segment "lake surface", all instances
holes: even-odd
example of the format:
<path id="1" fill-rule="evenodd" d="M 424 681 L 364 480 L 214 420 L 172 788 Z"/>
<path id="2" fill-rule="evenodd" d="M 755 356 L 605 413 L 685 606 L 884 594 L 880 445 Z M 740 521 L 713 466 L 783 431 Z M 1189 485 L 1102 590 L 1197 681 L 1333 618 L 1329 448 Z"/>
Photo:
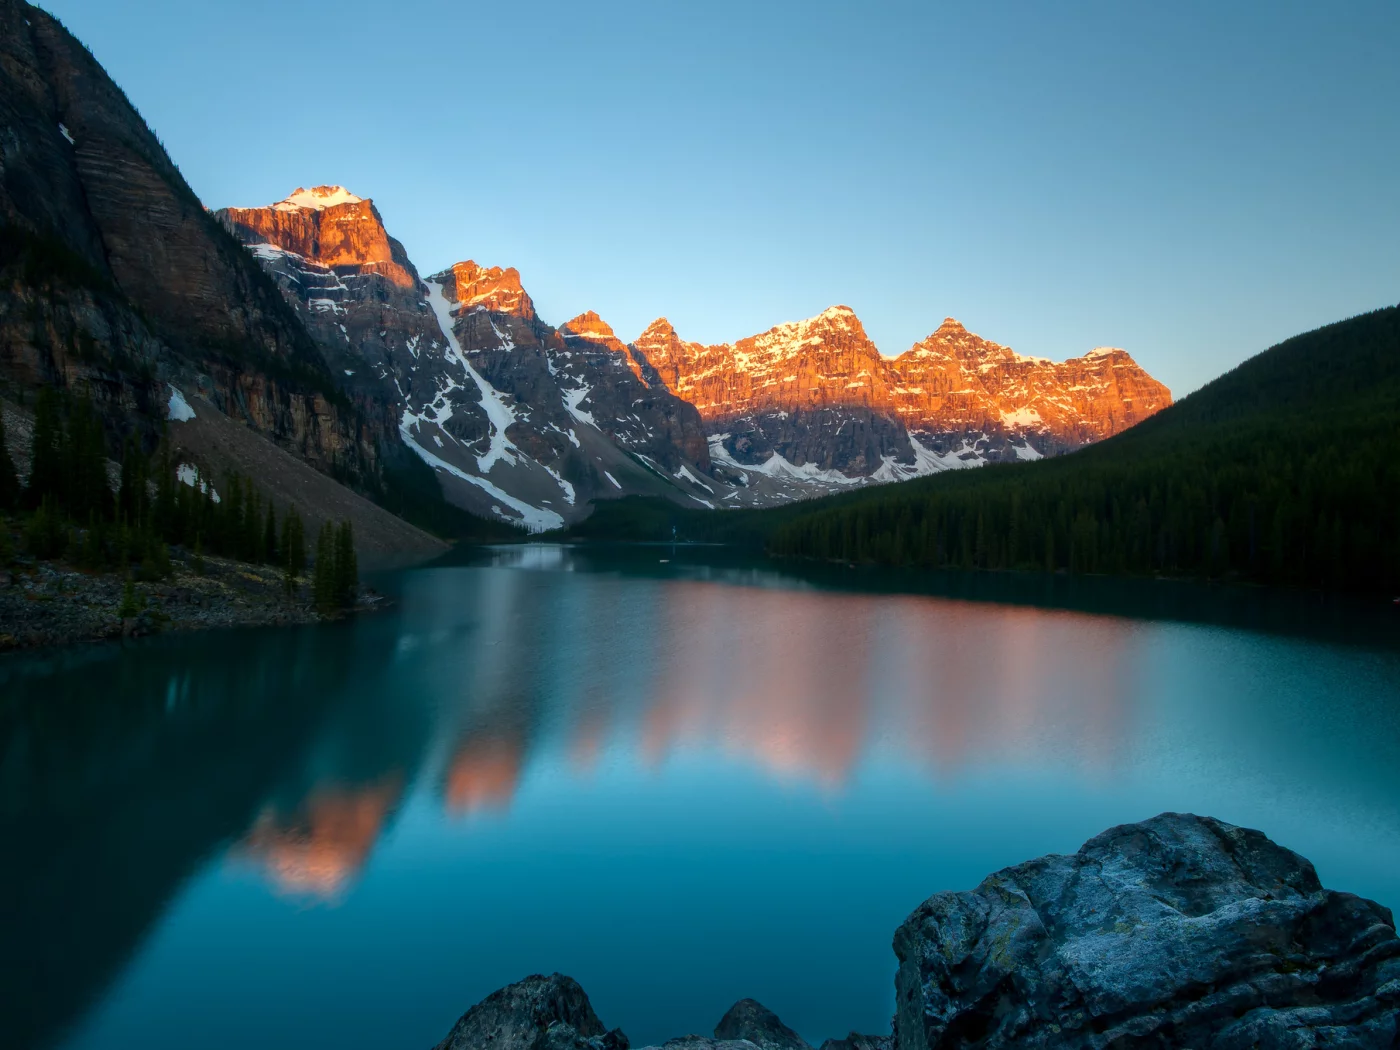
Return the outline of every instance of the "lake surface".
<path id="1" fill-rule="evenodd" d="M 72 1048 L 429 1047 L 484 994 L 530 973 L 561 971 L 579 978 L 606 1025 L 622 1027 L 637 1045 L 712 1027 L 736 998 L 755 996 L 812 1042 L 853 1030 L 889 1030 L 896 925 L 930 893 L 971 887 L 992 870 L 1051 851 L 1070 851 L 1106 827 L 1168 810 L 1192 810 L 1258 828 L 1314 860 L 1325 883 L 1400 906 L 1400 614 L 1383 604 L 1353 610 L 1277 613 L 1289 600 L 1255 592 L 1241 618 L 1238 596 L 1146 588 L 1143 609 L 1188 608 L 1192 613 L 1134 616 L 1126 591 L 1016 604 L 861 589 L 865 577 L 798 577 L 693 551 L 638 548 L 618 557 L 536 546 L 494 550 L 468 564 L 411 571 L 386 581 L 400 601 L 395 610 L 333 626 L 211 633 L 0 662 L 0 970 L 7 1045 Z"/>

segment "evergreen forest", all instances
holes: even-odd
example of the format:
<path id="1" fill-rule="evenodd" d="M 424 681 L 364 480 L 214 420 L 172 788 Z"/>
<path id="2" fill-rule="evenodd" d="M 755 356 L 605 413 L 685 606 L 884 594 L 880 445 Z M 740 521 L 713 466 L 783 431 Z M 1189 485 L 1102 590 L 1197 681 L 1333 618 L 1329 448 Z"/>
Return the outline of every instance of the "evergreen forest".
<path id="1" fill-rule="evenodd" d="M 1105 442 L 1061 458 L 947 474 L 816 502 L 767 529 L 767 548 L 776 555 L 896 565 L 1183 576 L 1338 589 L 1400 591 L 1400 307 L 1393 306 L 1300 335 L 1256 356 L 1170 408 Z"/>
<path id="2" fill-rule="evenodd" d="M 4 424 L 0 416 L 0 512 L 16 515 L 22 552 L 41 560 L 62 559 L 87 571 L 116 571 L 145 582 L 162 579 L 172 574 L 171 551 L 177 549 L 194 572 L 202 572 L 207 554 L 281 570 L 288 595 L 296 595 L 308 570 L 312 568 L 311 595 L 322 612 L 353 605 L 357 597 L 358 573 L 351 523 L 325 524 L 318 536 L 314 561 L 309 558 L 305 525 L 292 505 L 279 509 L 246 477 L 230 472 L 215 485 L 188 466 L 174 463 L 168 443 L 163 441 L 153 456 L 144 453 L 134 436 L 123 442 L 119 470 L 109 458 L 101 421 L 88 401 L 44 387 L 35 398 L 31 470 L 22 486 L 4 439 Z M 0 529 L 0 562 L 14 559 L 10 528 Z"/>

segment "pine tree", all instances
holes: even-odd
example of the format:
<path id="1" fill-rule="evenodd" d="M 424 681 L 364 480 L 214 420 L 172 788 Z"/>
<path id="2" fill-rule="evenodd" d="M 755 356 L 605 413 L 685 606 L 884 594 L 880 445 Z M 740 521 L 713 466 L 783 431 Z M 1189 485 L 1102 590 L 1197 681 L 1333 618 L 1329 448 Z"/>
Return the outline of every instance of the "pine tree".
<path id="1" fill-rule="evenodd" d="M 63 493 L 62 506 L 72 518 L 82 522 L 94 514 L 106 519 L 111 513 L 111 495 L 106 470 L 105 444 L 100 423 L 88 399 L 85 395 L 70 411 L 61 446 Z"/>
<path id="2" fill-rule="evenodd" d="M 288 594 L 294 594 L 297 586 L 296 581 L 303 574 L 306 564 L 304 529 L 302 522 L 294 507 L 289 506 L 283 521 L 282 539 L 280 548 L 285 574 L 285 583 Z"/>
<path id="3" fill-rule="evenodd" d="M 62 435 L 56 393 L 50 387 L 42 387 L 37 395 L 35 407 L 31 470 L 25 493 L 25 505 L 38 509 L 48 497 L 59 497 L 62 492 Z"/>
<path id="4" fill-rule="evenodd" d="M 258 550 L 262 536 L 262 527 L 260 495 L 253 486 L 250 479 L 244 479 L 244 497 L 242 507 L 243 512 L 240 529 L 239 556 L 242 561 L 255 562 L 259 560 Z"/>
<path id="5" fill-rule="evenodd" d="M 223 501 L 220 505 L 222 512 L 219 516 L 223 527 L 219 531 L 218 552 L 226 556 L 236 558 L 240 556 L 241 531 L 243 519 L 243 502 L 244 498 L 242 480 L 238 474 L 231 472 L 227 478 Z"/>
<path id="6" fill-rule="evenodd" d="M 335 568 L 335 596 L 338 605 L 348 608 L 354 606 L 358 590 L 358 576 L 357 559 L 354 547 L 352 524 L 345 520 L 336 531 Z"/>
<path id="7" fill-rule="evenodd" d="M 313 593 L 316 606 L 323 612 L 329 612 L 335 605 L 335 541 L 332 523 L 326 522 L 319 531 L 313 568 Z"/>
<path id="8" fill-rule="evenodd" d="M 156 497 L 152 513 L 153 531 L 163 540 L 173 540 L 175 521 L 175 498 L 174 487 L 177 483 L 170 445 L 168 439 L 161 442 L 156 482 Z"/>
<path id="9" fill-rule="evenodd" d="M 277 531 L 274 508 L 271 498 L 267 503 L 267 507 L 261 546 L 261 556 L 260 560 L 263 564 L 274 565 L 278 564 Z"/>
<path id="10" fill-rule="evenodd" d="M 0 411 L 0 512 L 9 510 L 16 506 L 21 492 L 15 467 L 6 444 L 3 411 Z"/>
<path id="11" fill-rule="evenodd" d="M 130 523 L 138 522 L 143 516 L 144 504 L 144 458 L 141 454 L 136 436 L 132 433 L 123 445 L 120 480 L 117 503 L 117 518 Z"/>
<path id="12" fill-rule="evenodd" d="M 132 578 L 128 575 L 124 586 L 122 600 L 118 610 L 118 618 L 124 621 L 133 618 L 140 613 L 140 606 L 136 595 Z"/>

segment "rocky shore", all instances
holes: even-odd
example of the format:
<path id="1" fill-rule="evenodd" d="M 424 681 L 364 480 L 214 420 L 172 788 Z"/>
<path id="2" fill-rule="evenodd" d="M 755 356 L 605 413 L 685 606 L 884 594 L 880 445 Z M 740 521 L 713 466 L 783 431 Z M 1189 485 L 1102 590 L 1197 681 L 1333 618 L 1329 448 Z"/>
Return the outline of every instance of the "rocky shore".
<path id="1" fill-rule="evenodd" d="M 206 555 L 198 566 L 193 556 L 173 560 L 168 578 L 132 584 L 137 610 L 133 616 L 121 617 L 126 581 L 120 574 L 82 571 L 61 561 L 20 560 L 8 568 L 0 568 L 0 652 L 148 635 L 160 632 L 227 627 L 311 623 L 322 619 L 311 602 L 309 584 L 303 581 L 295 595 L 287 594 L 281 570 Z M 356 611 L 379 608 L 384 601 L 372 591 L 362 590 Z"/>
<path id="2" fill-rule="evenodd" d="M 1073 855 L 1050 855 L 996 872 L 971 891 L 938 893 L 916 909 L 895 934 L 896 1009 L 891 1032 L 826 1040 L 820 1050 L 1012 1050 L 1125 1050 L 1137 1047 L 1228 1050 L 1298 1050 L 1321 1047 L 1372 1050 L 1400 1049 L 1400 944 L 1390 910 L 1352 894 L 1323 888 L 1311 863 L 1259 833 L 1207 817 L 1166 813 L 1145 822 L 1113 828 L 1092 839 Z M 559 974 L 531 977 L 491 994 L 462 1016 L 436 1050 L 629 1050 L 626 1034 L 603 1026 L 576 980 Z M 731 1007 L 710 1036 L 686 1035 L 662 1043 L 663 1050 L 811 1050 L 810 1045 L 761 1004 L 747 998 Z"/>

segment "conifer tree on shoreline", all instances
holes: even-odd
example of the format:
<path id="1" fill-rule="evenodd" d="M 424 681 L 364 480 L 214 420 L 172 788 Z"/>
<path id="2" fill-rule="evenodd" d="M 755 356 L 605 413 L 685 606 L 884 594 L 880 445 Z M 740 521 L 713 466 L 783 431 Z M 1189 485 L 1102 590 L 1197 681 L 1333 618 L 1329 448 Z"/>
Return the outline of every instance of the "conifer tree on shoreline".
<path id="1" fill-rule="evenodd" d="M 2 411 L 0 413 L 0 511 L 8 511 L 17 505 L 20 494 L 20 487 L 16 470 L 6 444 L 5 429 Z"/>

